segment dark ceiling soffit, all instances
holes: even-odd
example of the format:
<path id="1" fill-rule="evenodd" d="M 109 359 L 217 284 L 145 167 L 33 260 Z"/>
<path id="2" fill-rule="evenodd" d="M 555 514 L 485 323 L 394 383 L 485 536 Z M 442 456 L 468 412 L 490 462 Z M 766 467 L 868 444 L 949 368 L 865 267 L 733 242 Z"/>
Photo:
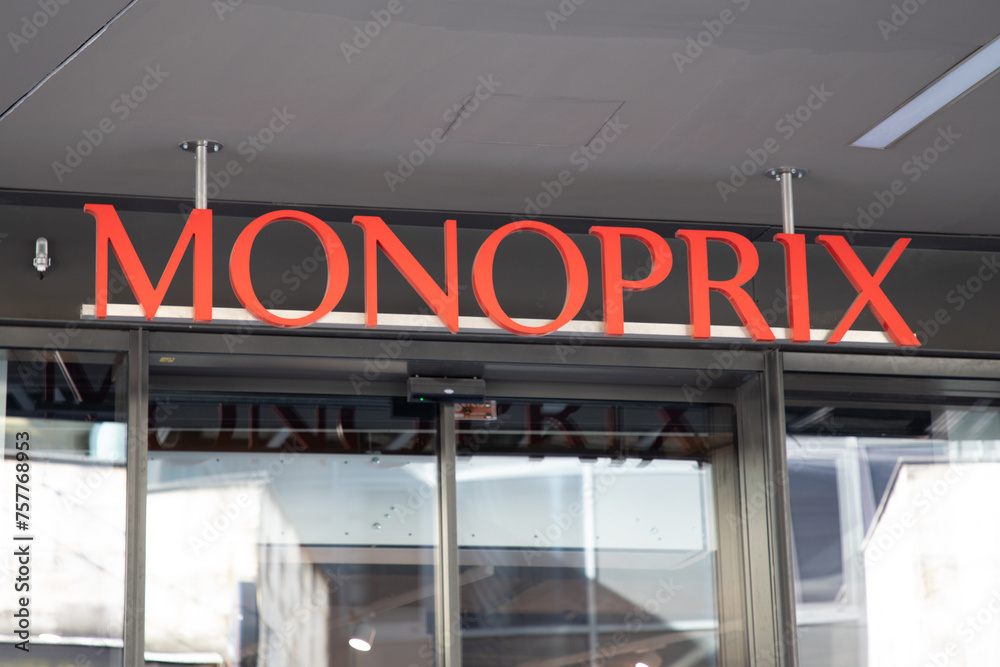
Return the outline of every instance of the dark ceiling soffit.
<path id="1" fill-rule="evenodd" d="M 460 211 L 323 206 L 280 202 L 250 202 L 214 201 L 209 205 L 218 216 L 254 218 L 277 209 L 293 209 L 311 214 L 323 220 L 348 222 L 356 215 L 380 216 L 395 225 L 426 226 L 438 227 L 447 219 L 458 219 L 461 227 L 476 229 L 495 229 L 512 221 L 524 219 L 525 215 Z M 112 204 L 120 211 L 167 214 L 190 210 L 192 203 L 189 199 L 165 198 L 7 189 L 0 188 L 0 206 L 24 206 L 83 210 L 84 204 Z M 767 241 L 782 230 L 780 224 L 773 226 L 720 222 L 696 222 L 619 218 L 594 218 L 544 215 L 539 217 L 544 221 L 557 224 L 566 232 L 585 234 L 593 224 L 647 227 L 669 237 L 677 230 L 687 228 L 709 228 L 739 233 L 756 242 Z M 918 249 L 1000 252 L 1000 236 L 953 235 L 911 232 L 906 233 L 867 231 L 855 234 L 852 246 L 889 248 L 902 236 L 912 238 L 909 248 Z M 807 241 L 813 242 L 819 234 L 842 233 L 846 230 L 801 228 L 797 231 L 807 236 Z"/>

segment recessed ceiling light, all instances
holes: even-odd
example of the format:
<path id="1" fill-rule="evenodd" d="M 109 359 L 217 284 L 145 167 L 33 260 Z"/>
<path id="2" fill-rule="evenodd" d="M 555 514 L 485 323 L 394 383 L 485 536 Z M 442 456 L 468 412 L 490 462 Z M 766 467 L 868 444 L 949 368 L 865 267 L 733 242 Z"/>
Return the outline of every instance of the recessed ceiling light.
<path id="1" fill-rule="evenodd" d="M 1000 70 L 1000 36 L 972 54 L 940 77 L 900 107 L 884 120 L 849 145 L 853 147 L 886 149 L 935 114 L 973 90 Z"/>

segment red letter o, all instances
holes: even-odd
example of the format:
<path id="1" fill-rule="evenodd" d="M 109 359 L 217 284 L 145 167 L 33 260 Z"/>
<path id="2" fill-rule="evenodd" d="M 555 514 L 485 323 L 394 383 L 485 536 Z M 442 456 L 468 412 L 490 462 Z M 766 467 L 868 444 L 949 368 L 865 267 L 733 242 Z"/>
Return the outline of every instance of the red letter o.
<path id="1" fill-rule="evenodd" d="M 233 246 L 230 261 L 230 278 L 235 294 L 244 308 L 261 321 L 279 327 L 300 327 L 313 323 L 328 313 L 338 304 L 346 289 L 348 278 L 348 261 L 346 252 L 340 239 L 330 227 L 314 216 L 299 211 L 284 210 L 272 212 L 257 218 L 244 229 Z M 257 235 L 265 226 L 280 220 L 288 220 L 305 225 L 319 238 L 327 258 L 328 279 L 325 295 L 320 305 L 308 315 L 292 319 L 279 317 L 269 312 L 258 300 L 252 286 L 249 263 L 253 243 Z"/>
<path id="2" fill-rule="evenodd" d="M 480 248 L 474 261 L 473 276 L 473 286 L 478 303 L 486 315 L 501 328 L 518 335 L 542 335 L 557 330 L 573 319 L 582 307 L 588 291 L 588 272 L 582 253 L 568 236 L 551 225 L 535 221 L 525 220 L 507 224 L 491 234 Z M 542 235 L 554 244 L 560 252 L 566 273 L 566 299 L 559 316 L 550 323 L 535 328 L 519 324 L 506 315 L 496 297 L 493 280 L 493 270 L 495 255 L 500 242 L 508 235 L 520 231 L 531 231 Z"/>

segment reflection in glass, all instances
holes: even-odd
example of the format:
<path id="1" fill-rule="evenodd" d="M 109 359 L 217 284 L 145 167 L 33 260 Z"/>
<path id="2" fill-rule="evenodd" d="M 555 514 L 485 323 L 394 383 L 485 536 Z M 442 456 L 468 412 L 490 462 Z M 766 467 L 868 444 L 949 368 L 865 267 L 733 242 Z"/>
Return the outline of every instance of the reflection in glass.
<path id="1" fill-rule="evenodd" d="M 993 665 L 1000 650 L 1000 570 L 1000 531 L 1000 503 L 1000 413 L 991 402 L 904 407 L 898 403 L 881 408 L 876 402 L 817 405 L 802 401 L 787 408 L 788 453 L 799 633 L 800 663 L 803 667 L 937 665 Z"/>
<path id="2" fill-rule="evenodd" d="M 718 617 L 715 601 L 715 542 L 710 467 L 705 461 L 712 448 L 732 442 L 731 411 L 677 406 L 500 402 L 496 422 L 459 422 L 457 488 L 463 649 L 463 664 L 472 667 L 530 665 L 601 665 L 631 667 L 640 664 L 716 665 L 718 649 Z"/>
<path id="3" fill-rule="evenodd" d="M 146 653 L 173 662 L 194 661 L 245 666 L 362 665 L 369 667 L 433 663 L 436 466 L 433 455 L 436 432 L 432 415 L 388 400 L 304 399 L 158 394 L 152 398 L 147 508 Z"/>
<path id="4" fill-rule="evenodd" d="M 0 478 L 0 513 L 4 546 L 0 560 L 0 617 L 5 618 L 2 640 L 3 664 L 13 667 L 84 664 L 121 666 L 124 616 L 126 431 L 124 411 L 115 405 L 125 365 L 122 355 L 48 350 L 7 351 L 0 361 L 0 381 L 7 396 L 0 414 L 4 432 Z M 28 637 L 11 635 L 22 597 L 28 600 Z M 13 646 L 27 639 L 24 652 Z"/>

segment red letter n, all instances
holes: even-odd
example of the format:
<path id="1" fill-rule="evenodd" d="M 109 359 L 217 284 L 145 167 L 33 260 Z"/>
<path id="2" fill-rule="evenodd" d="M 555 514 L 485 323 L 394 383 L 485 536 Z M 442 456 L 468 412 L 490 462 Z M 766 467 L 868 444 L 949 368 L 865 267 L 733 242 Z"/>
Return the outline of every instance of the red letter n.
<path id="1" fill-rule="evenodd" d="M 365 239 L 365 310 L 367 327 L 376 327 L 378 322 L 377 247 L 381 249 L 425 302 L 452 333 L 458 333 L 459 319 L 456 220 L 447 220 L 444 227 L 445 245 L 445 280 L 447 293 L 441 289 L 381 218 L 372 216 L 354 216 L 353 223 L 363 228 Z"/>

